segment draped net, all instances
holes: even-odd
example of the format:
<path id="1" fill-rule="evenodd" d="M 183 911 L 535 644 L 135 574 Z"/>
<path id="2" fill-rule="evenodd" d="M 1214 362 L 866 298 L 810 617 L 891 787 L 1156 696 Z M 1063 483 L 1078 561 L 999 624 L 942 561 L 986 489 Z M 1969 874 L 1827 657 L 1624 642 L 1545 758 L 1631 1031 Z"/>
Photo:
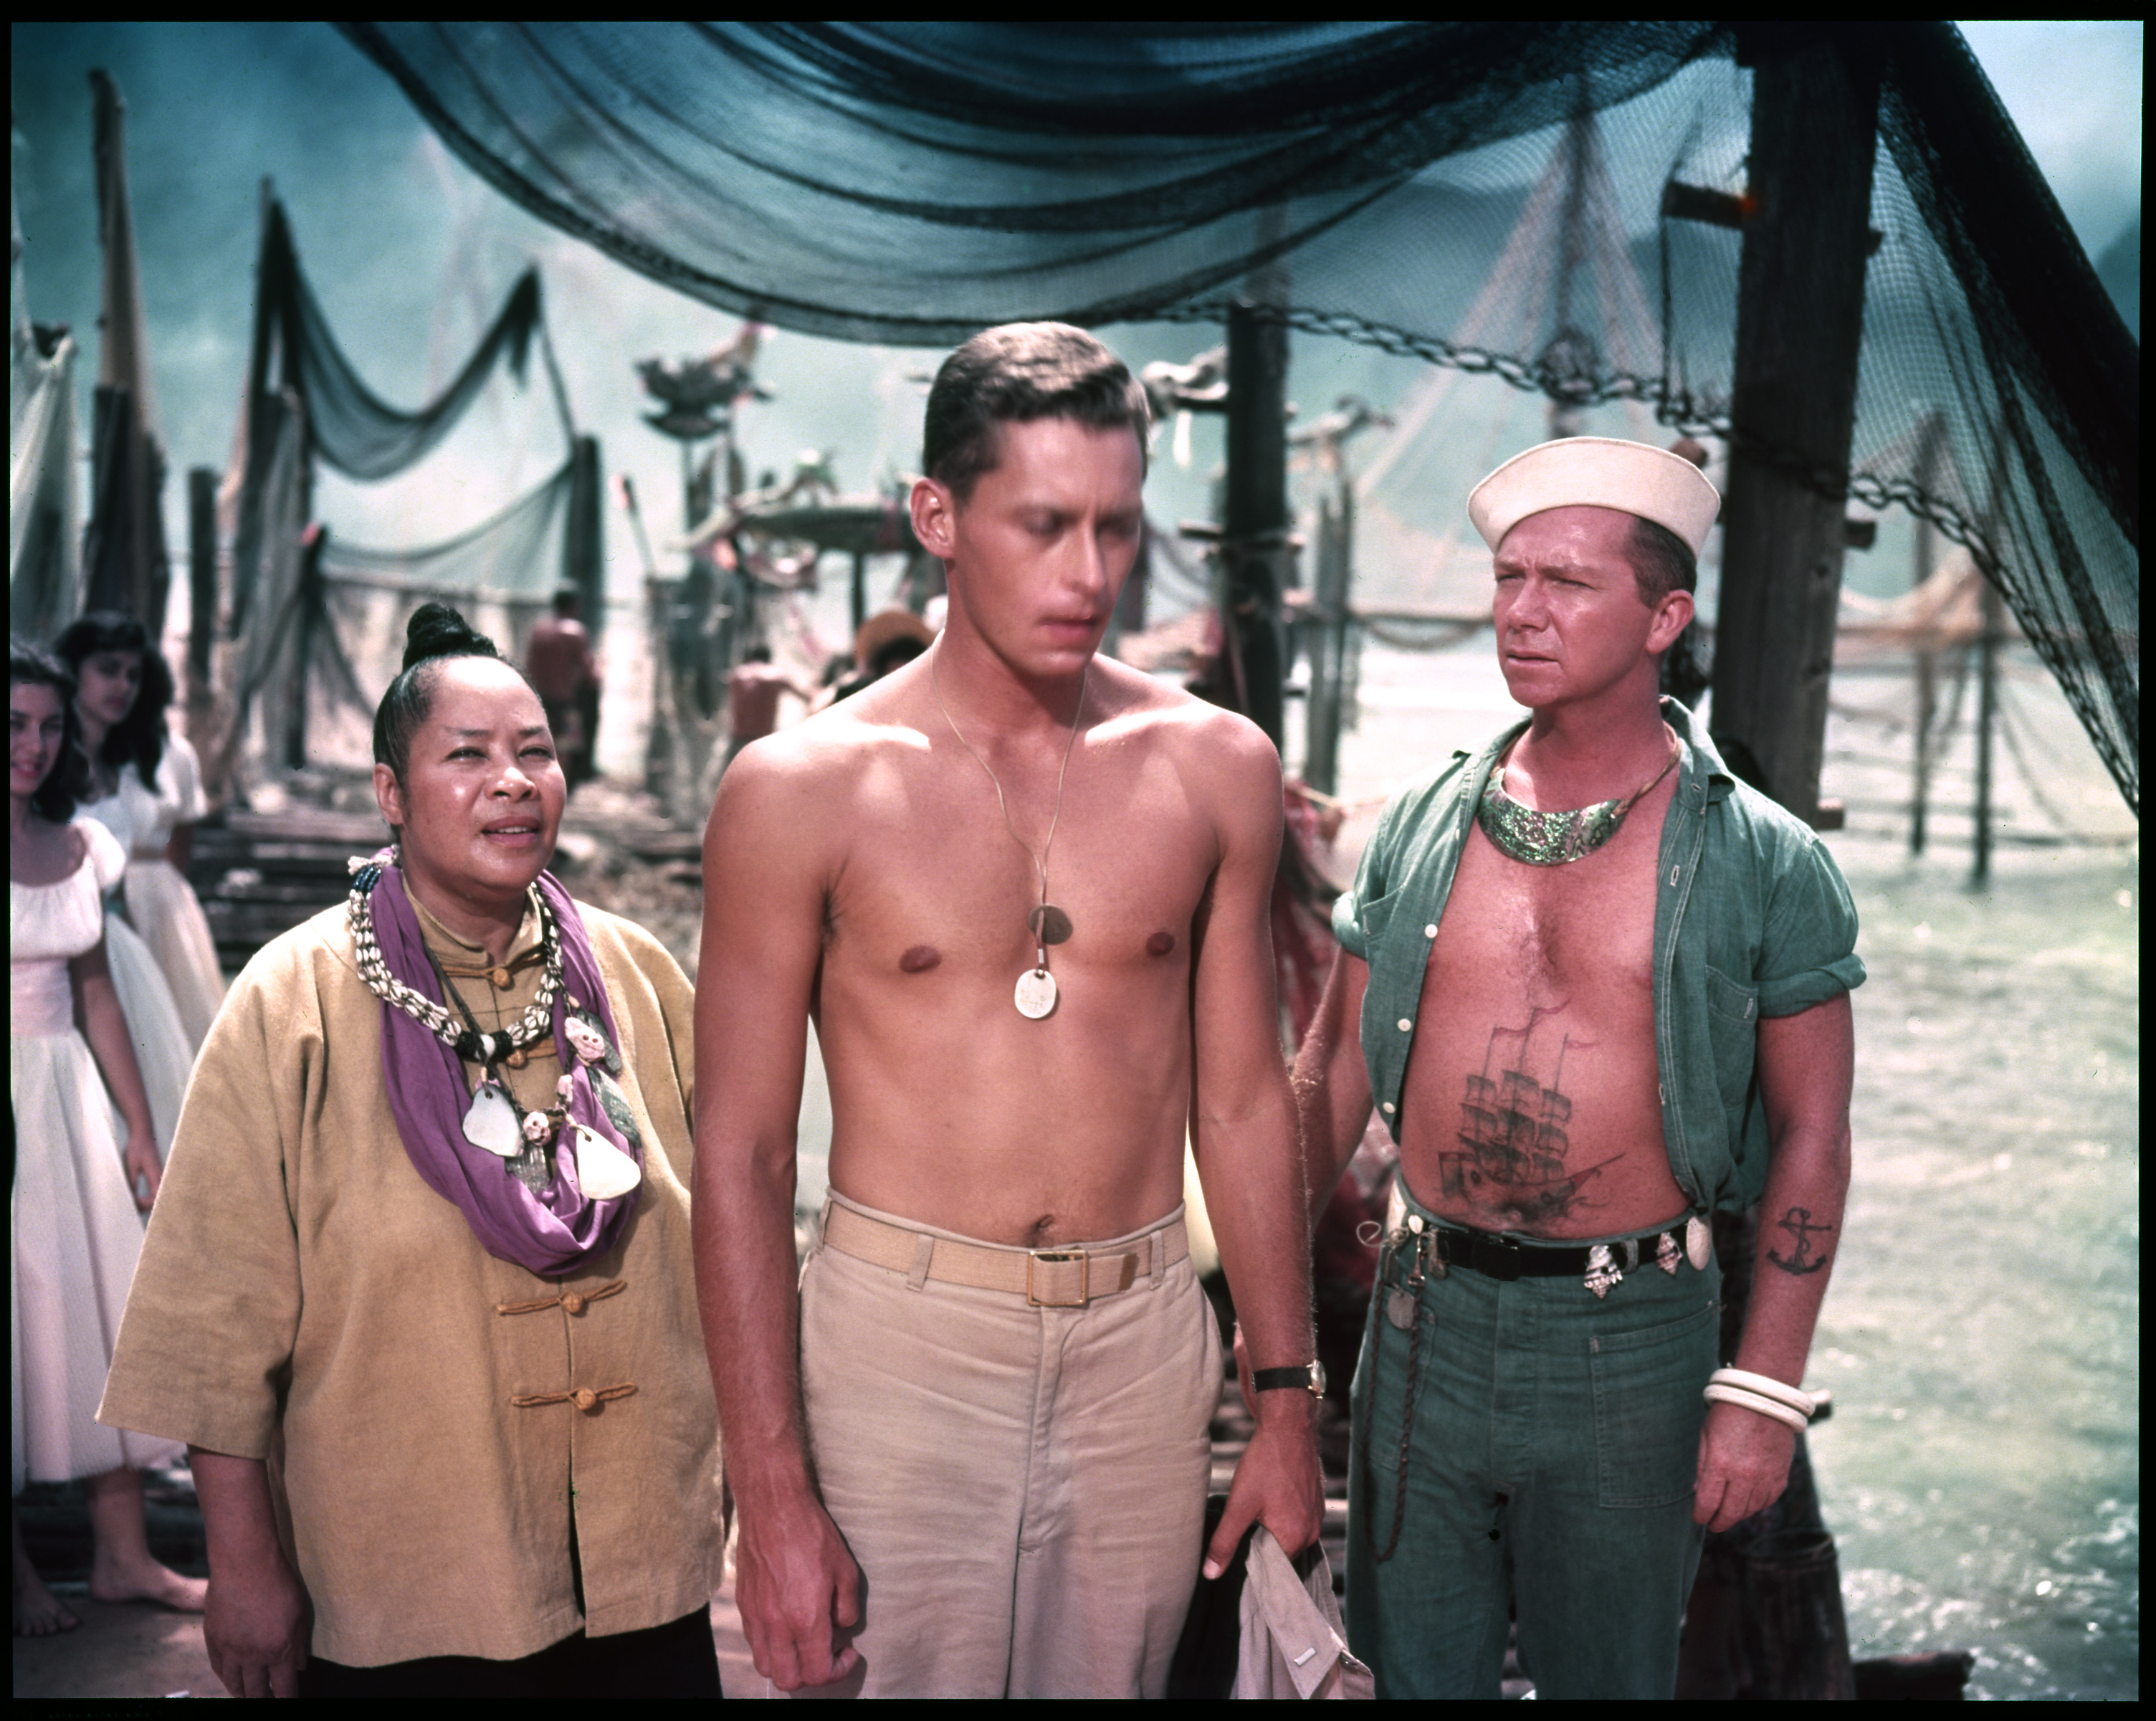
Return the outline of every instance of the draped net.
<path id="1" fill-rule="evenodd" d="M 1741 234 L 1663 212 L 1670 184 L 1743 193 L 1752 85 L 1733 25 L 1710 22 L 1548 24 L 346 24 L 463 159 L 515 201 L 650 276 L 713 305 L 810 334 L 897 344 L 946 344 L 1007 319 L 1219 321 L 1255 271 L 1270 270 L 1291 323 L 1580 404 L 1623 400 L 1668 428 L 1727 436 Z M 2065 690 L 2129 804 L 2138 809 L 2138 351 L 1969 51 L 1950 24 L 1857 26 L 1883 60 L 1857 427 L 1848 471 L 1805 474 L 1824 492 L 1919 512 L 1974 552 Z M 1510 259 L 1529 288 L 1493 302 L 1487 289 L 1583 116 L 1593 123 L 1568 171 L 1604 208 L 1598 243 L 1578 244 L 1579 222 L 1553 222 L 1540 254 Z"/>

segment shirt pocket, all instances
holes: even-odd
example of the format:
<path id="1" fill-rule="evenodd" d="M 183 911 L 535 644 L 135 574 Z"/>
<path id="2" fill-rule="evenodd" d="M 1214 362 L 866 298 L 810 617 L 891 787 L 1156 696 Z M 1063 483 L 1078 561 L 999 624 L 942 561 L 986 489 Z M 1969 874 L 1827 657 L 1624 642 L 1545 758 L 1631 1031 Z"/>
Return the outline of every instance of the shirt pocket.
<path id="1" fill-rule="evenodd" d="M 1665 1507 L 1691 1498 L 1696 1480 L 1698 1438 L 1706 1408 L 1702 1392 L 1715 1366 L 1719 1336 L 1718 1309 L 1710 1300 L 1693 1313 L 1676 1322 L 1628 1333 L 1600 1335 L 1589 1341 L 1598 1462 L 1598 1505 L 1607 1509 Z"/>
<path id="2" fill-rule="evenodd" d="M 1376 960 L 1383 938 L 1404 894 L 1404 891 L 1395 889 L 1374 898 L 1364 900 L 1358 904 L 1358 918 L 1371 960 Z"/>
<path id="3" fill-rule="evenodd" d="M 1705 966 L 1707 1018 L 1718 1096 L 1726 1112 L 1735 1117 L 1747 1107 L 1754 1071 L 1758 1022 L 1758 994 L 1757 989 L 1741 985 L 1709 964 Z"/>

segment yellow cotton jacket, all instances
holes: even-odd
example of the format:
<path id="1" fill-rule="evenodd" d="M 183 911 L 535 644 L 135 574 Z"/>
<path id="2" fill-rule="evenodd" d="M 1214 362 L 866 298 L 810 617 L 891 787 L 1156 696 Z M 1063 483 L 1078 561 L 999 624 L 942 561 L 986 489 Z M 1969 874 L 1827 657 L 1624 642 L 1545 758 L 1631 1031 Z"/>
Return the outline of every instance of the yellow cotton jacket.
<path id="1" fill-rule="evenodd" d="M 582 910 L 622 1038 L 622 1078 L 646 1147 L 636 1213 L 616 1247 L 567 1278 L 547 1281 L 483 1251 L 458 1208 L 429 1189 L 411 1165 L 383 1093 L 381 1004 L 358 975 L 342 908 L 326 912 L 265 947 L 234 984 L 198 1061 L 132 1287 L 98 1420 L 270 1464 L 295 1564 L 314 1605 L 313 1652 L 360 1667 L 441 1655 L 521 1658 L 583 1628 L 598 1636 L 658 1626 L 708 1605 L 721 1574 L 719 1448 L 715 1405 L 699 1324 L 690 1246 L 692 990 L 673 958 L 640 927 L 588 907 Z M 538 936 L 529 916 L 501 987 L 484 978 L 455 983 L 484 1030 L 513 1022 L 535 996 L 540 967 L 513 962 Z M 505 1075 L 521 1107 L 544 1107 L 560 1071 L 548 1041 Z M 474 969 L 485 959 L 422 912 L 423 936 L 439 960 Z"/>

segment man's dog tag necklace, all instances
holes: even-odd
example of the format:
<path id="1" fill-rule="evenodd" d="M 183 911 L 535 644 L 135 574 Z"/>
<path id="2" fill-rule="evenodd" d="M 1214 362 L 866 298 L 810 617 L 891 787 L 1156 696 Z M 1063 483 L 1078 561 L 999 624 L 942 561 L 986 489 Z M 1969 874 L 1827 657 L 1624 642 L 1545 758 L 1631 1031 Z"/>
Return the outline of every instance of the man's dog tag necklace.
<path id="1" fill-rule="evenodd" d="M 1090 673 L 1090 659 L 1081 678 L 1080 694 L 1059 773 L 1055 800 L 1049 832 L 1043 850 L 1036 854 L 1014 830 L 1000 780 L 983 757 L 964 738 L 942 699 L 938 671 L 942 644 L 940 637 L 931 654 L 932 691 L 952 735 L 990 777 L 1008 831 L 1034 862 L 1040 885 L 1040 903 L 1029 912 L 1027 925 L 1036 943 L 1036 965 L 1020 974 L 1014 989 L 1014 1003 L 1020 1015 L 1036 1021 L 1053 1013 L 1060 999 L 1057 984 L 1048 967 L 1047 948 L 1069 940 L 1074 929 L 1067 912 L 1048 901 L 1047 859 L 1057 830 L 1069 762 L 1081 722 Z"/>

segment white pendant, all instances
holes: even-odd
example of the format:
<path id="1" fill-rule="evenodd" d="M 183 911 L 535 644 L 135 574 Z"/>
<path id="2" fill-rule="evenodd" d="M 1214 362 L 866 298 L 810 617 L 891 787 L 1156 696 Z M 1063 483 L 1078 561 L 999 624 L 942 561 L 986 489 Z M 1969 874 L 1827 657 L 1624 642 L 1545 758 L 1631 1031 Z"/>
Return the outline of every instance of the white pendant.
<path id="1" fill-rule="evenodd" d="M 1712 1256 L 1713 1241 L 1712 1229 L 1706 1220 L 1696 1215 L 1688 1219 L 1686 1228 L 1685 1247 L 1686 1258 L 1695 1271 L 1704 1271 Z"/>
<path id="2" fill-rule="evenodd" d="M 588 1199 L 608 1200 L 624 1194 L 641 1183 L 641 1171 L 636 1162 L 598 1132 L 582 1123 L 575 1125 L 577 1173 L 579 1185 Z"/>
<path id="3" fill-rule="evenodd" d="M 504 1158 L 515 1158 L 525 1146 L 517 1110 L 503 1089 L 490 1079 L 478 1084 L 461 1125 L 464 1135 L 473 1145 Z"/>
<path id="4" fill-rule="evenodd" d="M 1043 1019 L 1053 1011 L 1058 1001 L 1057 986 L 1052 974 L 1043 967 L 1023 973 L 1017 981 L 1014 994 L 1014 1005 L 1021 1015 L 1031 1020 Z"/>

